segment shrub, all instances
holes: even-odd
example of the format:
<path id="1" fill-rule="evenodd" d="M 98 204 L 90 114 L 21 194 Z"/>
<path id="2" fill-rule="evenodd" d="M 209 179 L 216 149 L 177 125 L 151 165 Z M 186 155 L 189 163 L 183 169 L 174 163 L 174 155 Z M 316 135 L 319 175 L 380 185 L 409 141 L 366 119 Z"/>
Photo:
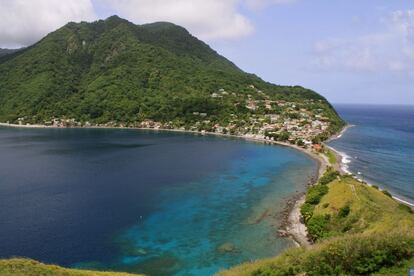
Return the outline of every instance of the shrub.
<path id="1" fill-rule="evenodd" d="M 310 275 L 370 275 L 376 273 L 382 269 L 395 266 L 414 257 L 414 238 L 412 234 L 395 232 L 379 235 L 377 233 L 369 235 L 355 234 L 336 239 L 325 241 L 318 246 L 314 247 L 310 250 L 298 249 L 293 249 L 288 251 L 270 263 L 263 265 L 252 271 L 251 275 Z M 395 274 L 383 274 L 386 275 L 397 275 Z"/>
<path id="2" fill-rule="evenodd" d="M 313 215 L 314 208 L 315 206 L 311 204 L 307 203 L 304 203 L 301 207 L 301 213 L 304 219 L 305 223 L 309 221 L 309 220 Z"/>
<path id="3" fill-rule="evenodd" d="M 329 169 L 319 180 L 319 184 L 325 185 L 328 184 L 334 180 L 339 176 L 339 172 L 331 169 Z"/>
<path id="4" fill-rule="evenodd" d="M 382 190 L 382 193 L 386 195 L 387 196 L 392 198 L 392 197 L 391 193 L 386 190 Z"/>
<path id="5" fill-rule="evenodd" d="M 340 208 L 340 209 L 338 213 L 338 215 L 340 218 L 344 218 L 348 216 L 350 212 L 350 206 L 348 205 L 344 206 L 346 207 Z"/>
<path id="6" fill-rule="evenodd" d="M 342 229 L 342 232 L 347 232 L 352 229 L 352 224 L 351 223 L 347 223 Z"/>
<path id="7" fill-rule="evenodd" d="M 324 185 L 315 185 L 317 186 L 310 187 L 308 192 L 306 196 L 306 203 L 317 205 L 320 201 L 323 196 L 328 193 L 329 189 L 328 186 Z"/>
<path id="8" fill-rule="evenodd" d="M 403 204 L 399 204 L 398 208 L 412 214 L 413 213 L 413 209 L 408 206 Z"/>
<path id="9" fill-rule="evenodd" d="M 325 209 L 330 205 L 329 203 L 325 203 L 321 206 Z"/>
<path id="10" fill-rule="evenodd" d="M 324 237 L 328 234 L 326 229 L 328 224 L 330 220 L 330 215 L 318 215 L 311 218 L 310 218 L 307 224 L 308 233 L 311 238 L 311 239 L 315 241 Z"/>
<path id="11" fill-rule="evenodd" d="M 302 139 L 298 139 L 296 142 L 297 145 L 303 147 L 305 144 L 303 140 Z"/>
<path id="12" fill-rule="evenodd" d="M 364 275 L 373 273 L 384 267 L 392 266 L 404 259 L 412 257 L 414 253 L 414 239 L 403 234 L 392 234 L 378 235 L 374 234 L 369 236 L 364 235 L 346 238 L 329 243 L 325 248 L 316 254 L 310 254 L 304 268 L 308 275 L 332 275 L 339 272 L 346 275 Z M 317 262 L 317 266 L 313 265 Z"/>

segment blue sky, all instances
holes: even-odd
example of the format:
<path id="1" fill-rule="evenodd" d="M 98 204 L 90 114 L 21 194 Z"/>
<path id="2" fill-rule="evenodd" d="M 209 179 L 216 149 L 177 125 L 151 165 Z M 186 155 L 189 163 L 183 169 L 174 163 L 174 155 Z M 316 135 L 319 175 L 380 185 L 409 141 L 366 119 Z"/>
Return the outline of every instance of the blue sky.
<path id="1" fill-rule="evenodd" d="M 184 26 L 193 34 L 205 41 L 221 54 L 230 59 L 247 72 L 254 73 L 266 80 L 277 84 L 300 85 L 310 88 L 322 94 L 335 103 L 408 104 L 414 104 L 414 0 L 360 0 L 356 1 L 342 0 L 171 0 L 16 0 L 0 0 L 0 47 L 17 47 L 29 45 L 68 21 L 90 21 L 116 14 L 138 24 L 157 21 L 169 21 Z"/>
<path id="2" fill-rule="evenodd" d="M 239 41 L 217 41 L 210 44 L 221 53 L 232 60 L 244 70 L 255 73 L 264 79 L 279 84 L 298 84 L 313 89 L 327 97 L 333 103 L 414 104 L 414 56 L 412 56 L 408 68 L 394 71 L 388 69 L 386 64 L 389 60 L 363 68 L 341 64 L 343 60 L 331 65 L 327 64 L 319 65 L 318 61 L 325 53 L 317 52 L 315 48 L 317 44 L 332 40 L 348 40 L 351 45 L 342 47 L 353 48 L 352 43 L 356 40 L 389 32 L 386 20 L 394 11 L 406 11 L 414 8 L 414 1 L 315 1 L 297 1 L 288 5 L 274 5 L 262 10 L 253 12 L 247 10 L 246 15 L 255 23 L 255 33 Z M 356 49 L 350 50 L 350 55 L 358 55 L 358 50 L 371 49 L 374 60 L 382 58 L 374 55 L 385 55 L 389 52 L 397 52 L 402 50 L 398 48 L 400 42 L 384 41 L 385 47 L 382 51 L 375 51 L 382 46 L 368 41 L 359 45 L 355 41 Z M 414 28 L 414 13 L 411 17 L 411 28 Z M 411 40 L 411 49 L 414 49 L 414 40 Z M 397 54 L 395 58 L 406 59 Z M 331 54 L 335 58 L 335 48 Z M 414 35 L 414 29 L 410 30 Z"/>

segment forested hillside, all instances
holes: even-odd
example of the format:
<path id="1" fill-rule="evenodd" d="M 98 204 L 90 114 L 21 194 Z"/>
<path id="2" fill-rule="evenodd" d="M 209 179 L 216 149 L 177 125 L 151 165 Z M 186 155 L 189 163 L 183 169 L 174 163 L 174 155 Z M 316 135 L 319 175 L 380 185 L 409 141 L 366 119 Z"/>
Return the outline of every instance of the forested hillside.
<path id="1" fill-rule="evenodd" d="M 311 115 L 320 114 L 329 125 L 329 132 L 337 131 L 343 123 L 328 102 L 318 94 L 310 90 L 297 86 L 291 87 L 274 85 L 266 82 L 254 75 L 245 73 L 183 28 L 170 23 L 157 23 L 142 25 L 136 25 L 116 16 L 90 23 L 70 23 L 50 34 L 34 45 L 12 54 L 0 57 L 0 121 L 16 123 L 48 123 L 57 119 L 79 125 L 94 124 L 137 126 L 144 121 L 160 122 L 165 127 L 203 128 L 209 132 L 218 125 L 234 132 L 241 132 L 246 126 L 250 127 L 249 119 L 253 116 L 264 116 L 268 114 L 283 114 L 295 117 L 301 108 Z M 290 106 L 292 110 L 286 110 Z"/>

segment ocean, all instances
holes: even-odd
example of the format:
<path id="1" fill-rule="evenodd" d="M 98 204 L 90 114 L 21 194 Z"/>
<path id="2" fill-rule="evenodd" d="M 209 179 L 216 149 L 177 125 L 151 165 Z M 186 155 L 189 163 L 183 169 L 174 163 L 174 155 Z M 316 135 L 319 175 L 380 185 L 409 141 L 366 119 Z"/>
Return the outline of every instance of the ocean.
<path id="1" fill-rule="evenodd" d="M 353 126 L 348 129 L 339 139 L 333 140 L 328 144 L 343 154 L 344 168 L 354 174 L 362 180 L 380 187 L 389 191 L 394 195 L 399 198 L 410 203 L 414 203 L 414 106 L 361 105 L 335 105 L 335 107 L 343 119 Z"/>
<path id="2" fill-rule="evenodd" d="M 26 129 L 0 128 L 0 247 L 0 258 L 19 256 L 70 267 L 124 271 L 158 275 L 211 275 L 220 270 L 248 261 L 273 256 L 293 245 L 291 240 L 277 236 L 277 227 L 281 221 L 280 214 L 290 197 L 305 191 L 309 179 L 317 173 L 317 163 L 306 155 L 291 148 L 254 143 L 236 139 L 175 133 L 106 129 Z"/>

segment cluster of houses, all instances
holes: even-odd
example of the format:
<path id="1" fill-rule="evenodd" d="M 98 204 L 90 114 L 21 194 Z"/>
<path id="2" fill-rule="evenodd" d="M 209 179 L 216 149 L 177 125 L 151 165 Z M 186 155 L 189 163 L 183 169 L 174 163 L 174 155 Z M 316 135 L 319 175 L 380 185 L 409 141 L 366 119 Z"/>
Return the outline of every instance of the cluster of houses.
<path id="1" fill-rule="evenodd" d="M 110 122 L 103 124 L 94 124 L 95 127 L 128 127 L 152 129 L 173 129 L 203 132 L 209 132 L 221 134 L 228 134 L 266 140 L 279 140 L 299 144 L 303 146 L 311 145 L 314 138 L 324 133 L 328 130 L 330 123 L 329 118 L 325 117 L 323 111 L 320 107 L 318 100 L 309 99 L 298 102 L 291 102 L 283 100 L 274 100 L 264 93 L 252 85 L 249 86 L 258 97 L 254 97 L 249 94 L 244 94 L 230 93 L 221 88 L 210 96 L 218 100 L 222 100 L 227 97 L 234 97 L 234 105 L 244 105 L 248 110 L 247 114 L 229 114 L 230 120 L 226 120 L 226 123 L 214 121 L 210 120 L 209 114 L 201 111 L 197 111 L 191 112 L 194 118 L 192 123 L 186 123 L 180 122 L 178 117 L 174 122 L 161 123 L 151 120 L 145 120 L 138 122 L 126 124 L 114 122 Z M 63 119 L 55 118 L 51 120 L 44 122 L 44 125 L 52 127 L 84 127 L 93 126 L 88 122 L 79 122 L 74 119 Z M 25 118 L 18 118 L 18 124 L 22 125 L 25 124 Z"/>
<path id="2" fill-rule="evenodd" d="M 284 141 L 292 143 L 296 143 L 300 140 L 303 146 L 311 145 L 314 138 L 322 134 L 327 131 L 330 123 L 328 118 L 302 107 L 298 109 L 294 109 L 297 103 L 281 102 L 276 103 L 280 108 L 280 103 L 285 107 L 284 111 L 279 113 L 257 114 L 251 113 L 247 119 L 241 119 L 234 114 L 231 114 L 232 119 L 225 125 L 209 120 L 207 113 L 197 112 L 192 113 L 197 118 L 193 124 L 184 126 L 177 125 L 172 122 L 164 123 L 157 122 L 150 120 L 145 120 L 136 126 L 142 128 L 163 129 L 174 129 L 196 131 L 203 133 L 207 132 L 221 134 L 228 134 L 240 136 L 244 136 L 249 138 L 269 140 L 276 140 L 278 136 Z"/>
<path id="3" fill-rule="evenodd" d="M 212 132 L 249 136 L 249 137 L 258 139 L 275 140 L 277 136 L 292 143 L 296 143 L 300 140 L 303 145 L 311 145 L 314 138 L 322 134 L 328 130 L 330 123 L 329 118 L 323 116 L 323 110 L 319 108 L 313 108 L 318 100 L 309 99 L 299 103 L 282 100 L 271 100 L 269 96 L 265 94 L 252 85 L 248 87 L 252 89 L 262 96 L 260 100 L 254 98 L 249 93 L 247 97 L 233 93 L 229 93 L 222 89 L 211 95 L 214 98 L 222 98 L 228 95 L 235 96 L 243 100 L 246 108 L 251 112 L 250 118 L 246 121 L 235 118 L 226 126 L 215 124 L 212 128 Z M 201 121 L 201 123 L 208 123 L 210 121 Z M 199 122 L 195 128 L 201 124 Z M 235 103 L 240 105 L 240 102 Z"/>
<path id="4" fill-rule="evenodd" d="M 72 127 L 79 127 L 83 125 L 79 122 L 78 122 L 74 119 L 63 119 L 53 118 L 52 120 L 44 122 L 44 125 L 54 127 L 59 127 L 63 128 Z M 84 122 L 83 126 L 90 126 L 92 125 L 88 122 Z"/>

